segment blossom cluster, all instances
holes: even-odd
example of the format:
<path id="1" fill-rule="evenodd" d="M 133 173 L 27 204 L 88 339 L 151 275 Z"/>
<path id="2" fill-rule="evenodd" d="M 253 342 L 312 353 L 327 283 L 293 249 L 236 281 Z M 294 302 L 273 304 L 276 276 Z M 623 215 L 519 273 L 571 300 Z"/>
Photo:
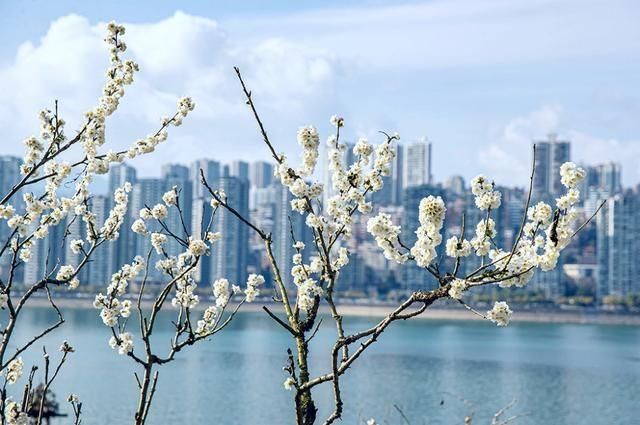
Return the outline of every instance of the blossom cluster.
<path id="1" fill-rule="evenodd" d="M 428 196 L 422 199 L 419 205 L 419 221 L 420 225 L 416 231 L 417 239 L 410 251 L 417 265 L 424 268 L 428 267 L 431 262 L 436 258 L 437 254 L 436 249 L 442 241 L 442 236 L 440 232 L 443 226 L 446 210 L 444 203 L 441 197 Z"/>
<path id="2" fill-rule="evenodd" d="M 450 283 L 448 293 L 452 299 L 460 299 L 463 293 L 471 286 L 487 283 L 496 283 L 502 287 L 524 286 L 531 280 L 536 269 L 547 271 L 555 268 L 561 251 L 570 241 L 573 235 L 573 228 L 578 216 L 575 205 L 579 200 L 578 186 L 585 176 L 584 170 L 571 163 L 565 163 L 560 168 L 561 182 L 567 189 L 566 193 L 557 199 L 555 209 L 543 201 L 531 206 L 526 212 L 526 221 L 514 246 L 508 250 L 504 250 L 495 245 L 496 229 L 495 221 L 490 217 L 491 212 L 500 207 L 501 195 L 490 180 L 480 174 L 471 181 L 471 190 L 475 198 L 475 204 L 478 209 L 486 212 L 486 216 L 477 223 L 474 236 L 470 241 L 454 235 L 446 242 L 446 255 L 459 260 L 473 253 L 481 257 L 488 256 L 492 263 L 482 267 L 492 269 L 473 282 L 455 277 Z M 401 228 L 393 224 L 389 215 L 381 213 L 367 221 L 367 229 L 384 253 L 385 258 L 401 263 L 413 258 L 418 266 L 427 267 L 436 257 L 436 249 L 442 240 L 441 230 L 443 226 L 446 209 L 443 201 L 439 197 L 429 196 L 421 200 L 419 208 L 419 227 L 416 231 L 417 241 L 410 250 L 411 257 L 402 251 L 399 239 Z M 511 313 L 506 304 L 498 303 L 488 316 L 501 326 L 505 326 Z"/>
<path id="3" fill-rule="evenodd" d="M 194 275 L 199 258 L 210 253 L 210 246 L 221 238 L 220 232 L 206 232 L 202 238 L 190 236 L 182 243 L 184 250 L 177 255 L 171 255 L 164 250 L 169 237 L 175 238 L 164 222 L 173 207 L 179 210 L 178 188 L 174 187 L 162 196 L 162 202 L 152 206 L 142 208 L 139 212 L 139 218 L 133 222 L 131 229 L 142 237 L 148 237 L 152 248 L 160 258 L 156 262 L 155 267 L 170 278 L 167 288 L 173 290 L 172 305 L 181 311 L 195 308 L 200 302 Z M 99 293 L 94 302 L 94 306 L 102 311 L 100 315 L 105 325 L 114 329 L 114 335 L 108 343 L 121 354 L 127 354 L 133 350 L 133 336 L 124 330 L 127 322 L 118 320 L 130 316 L 131 301 L 121 299 L 126 293 L 128 283 L 139 276 L 148 266 L 144 258 L 137 256 L 131 264 L 126 264 L 114 275 L 105 295 Z M 215 299 L 215 305 L 207 307 L 194 332 L 198 337 L 205 337 L 215 330 L 219 320 L 232 295 L 243 291 L 239 286 L 230 284 L 226 279 L 219 279 L 213 283 L 213 292 Z M 246 302 L 252 302 L 259 294 L 259 287 L 265 282 L 261 275 L 250 274 L 244 294 Z M 163 231 L 150 231 L 152 219 L 161 224 Z M 189 105 L 184 105 L 185 109 L 189 110 Z"/>
<path id="4" fill-rule="evenodd" d="M 312 126 L 307 126 L 299 129 L 297 136 L 298 143 L 302 148 L 302 165 L 297 169 L 297 174 L 302 177 L 309 177 L 314 171 L 319 157 L 318 148 L 320 143 L 319 140 L 319 135 L 316 129 Z"/>
<path id="5" fill-rule="evenodd" d="M 14 215 L 7 220 L 9 227 L 16 229 L 18 236 L 13 238 L 11 242 L 11 247 L 14 251 L 19 253 L 19 258 L 25 262 L 30 261 L 32 255 L 31 251 L 34 245 L 34 239 L 42 239 L 48 235 L 50 227 L 60 224 L 67 215 L 72 214 L 86 225 L 87 238 L 93 248 L 104 241 L 117 239 L 127 208 L 128 198 L 127 193 L 132 189 L 128 183 L 114 192 L 114 205 L 102 227 L 98 229 L 95 214 L 91 212 L 88 206 L 89 193 L 88 186 L 92 176 L 86 175 L 77 183 L 75 195 L 70 198 L 64 197 L 58 198 L 57 194 L 61 181 L 56 180 L 55 184 L 50 182 L 60 176 L 53 170 L 45 194 L 40 197 L 36 197 L 31 193 L 24 193 L 23 198 L 26 207 L 24 214 L 16 214 L 12 207 L 3 208 L 4 212 L 11 211 Z M 76 289 L 80 283 L 77 277 L 79 271 L 70 265 L 61 265 L 57 271 L 56 280 L 63 284 L 67 284 L 69 289 Z M 86 258 L 89 254 L 83 249 L 85 242 L 82 238 L 70 241 L 71 251 L 76 254 L 83 254 Z M 33 233 L 28 232 L 34 227 Z M 68 171 L 64 171 L 65 177 Z"/>
<path id="6" fill-rule="evenodd" d="M 115 204 L 104 223 L 99 232 L 99 235 L 106 240 L 114 240 L 118 238 L 120 229 L 124 220 L 127 210 L 129 198 L 128 195 L 132 189 L 131 183 L 125 182 L 123 186 L 115 190 L 114 197 Z"/>
<path id="7" fill-rule="evenodd" d="M 475 231 L 475 235 L 470 242 L 477 256 L 484 256 L 488 254 L 491 248 L 491 242 L 496 235 L 495 225 L 495 221 L 489 217 L 481 220 L 477 225 Z"/>
<path id="8" fill-rule="evenodd" d="M 495 323 L 499 326 L 507 326 L 509 323 L 512 313 L 512 312 L 506 302 L 502 301 L 497 301 L 499 302 L 495 302 L 493 308 L 487 312 L 486 317 L 490 320 Z"/>
<path id="9" fill-rule="evenodd" d="M 528 209 L 527 214 L 528 221 L 523 228 L 523 244 L 528 246 L 522 250 L 527 250 L 531 256 L 536 256 L 531 262 L 544 271 L 549 271 L 556 267 L 561 250 L 567 246 L 571 239 L 574 225 L 578 218 L 578 214 L 574 206 L 579 200 L 579 193 L 577 186 L 585 177 L 584 170 L 569 162 L 562 165 L 560 169 L 561 181 L 567 190 L 566 194 L 557 199 L 555 211 L 548 203 L 540 202 Z"/>
<path id="10" fill-rule="evenodd" d="M 418 266 L 425 268 L 437 257 L 436 249 L 442 242 L 441 230 L 443 226 L 446 210 L 445 204 L 441 197 L 428 196 L 422 199 L 419 205 L 419 214 L 418 218 L 420 225 L 415 231 L 417 238 L 415 244 L 408 250 Z M 379 247 L 383 249 L 385 258 L 401 264 L 406 262 L 410 258 L 408 254 L 401 252 L 399 238 L 401 227 L 393 224 L 389 215 L 384 213 L 379 213 L 378 215 L 369 219 L 367 223 L 367 231 L 373 235 Z M 468 241 L 460 240 L 456 237 L 447 241 L 447 252 L 452 256 L 469 256 L 470 246 Z"/>
<path id="11" fill-rule="evenodd" d="M 138 64 L 131 60 L 123 60 L 121 55 L 128 48 L 122 38 L 126 32 L 124 27 L 111 22 L 107 26 L 108 33 L 104 41 L 110 46 L 111 56 L 111 62 L 106 74 L 106 80 L 101 97 L 95 107 L 86 113 L 87 123 L 81 135 L 81 141 L 87 160 L 87 170 L 100 174 L 108 172 L 110 163 L 121 162 L 126 158 L 134 158 L 140 155 L 153 152 L 158 144 L 166 140 L 168 135 L 165 129 L 169 125 L 179 126 L 190 111 L 194 110 L 194 104 L 192 100 L 186 97 L 179 100 L 176 114 L 171 118 L 163 118 L 161 129 L 155 133 L 137 141 L 127 150 L 123 152 L 110 151 L 104 155 L 99 155 L 98 150 L 105 142 L 106 121 L 117 109 L 128 85 L 133 83 L 134 75 L 139 69 Z"/>
<path id="12" fill-rule="evenodd" d="M 461 299 L 464 292 L 468 289 L 469 285 L 465 280 L 456 278 L 451 282 L 450 287 L 448 294 L 451 298 L 456 299 Z"/>
<path id="13" fill-rule="evenodd" d="M 322 294 L 324 282 L 334 281 L 342 267 L 349 263 L 349 251 L 341 244 L 341 240 L 351 238 L 353 223 L 352 215 L 357 211 L 363 214 L 371 213 L 372 207 L 366 196 L 381 189 L 383 185 L 383 177 L 389 175 L 392 161 L 396 154 L 391 142 L 399 139 L 398 135 L 388 136 L 385 141 L 375 147 L 365 138 L 360 138 L 353 148 L 353 153 L 356 159 L 352 164 L 347 164 L 345 160 L 347 145 L 339 141 L 339 129 L 344 126 L 344 119 L 334 116 L 330 121 L 336 127 L 337 133 L 327 139 L 328 170 L 331 174 L 330 182 L 333 195 L 321 203 L 320 198 L 326 188 L 320 183 L 304 180 L 314 175 L 319 155 L 319 134 L 313 126 L 300 127 L 297 136 L 298 143 L 302 148 L 302 163 L 296 170 L 289 165 L 284 155 L 279 155 L 274 174 L 280 181 L 295 197 L 291 202 L 291 209 L 305 215 L 305 223 L 312 231 L 315 239 L 321 246 L 325 240 L 324 248 L 319 248 L 319 256 L 312 258 L 309 264 L 303 264 L 301 251 L 304 247 L 295 242 L 296 253 L 293 257 L 293 265 L 291 273 L 298 289 L 297 302 L 299 308 L 307 311 L 311 309 L 317 297 Z"/>
<path id="14" fill-rule="evenodd" d="M 19 357 L 9 362 L 4 372 L 5 376 L 5 379 L 8 384 L 15 384 L 22 375 L 23 371 L 24 364 L 21 358 Z"/>
<path id="15" fill-rule="evenodd" d="M 213 294 L 216 299 L 215 304 L 209 307 L 205 310 L 202 318 L 197 323 L 197 327 L 195 333 L 200 336 L 205 336 L 214 332 L 219 322 L 219 320 L 225 308 L 233 295 L 241 293 L 242 289 L 236 285 L 231 285 L 227 279 L 222 278 L 215 281 L 213 285 Z M 263 276 L 255 274 L 250 274 L 247 280 L 244 292 L 246 302 L 253 302 L 260 292 L 259 287 L 263 285 L 265 281 Z"/>
<path id="16" fill-rule="evenodd" d="M 483 175 L 479 175 L 471 180 L 471 188 L 472 192 L 475 197 L 475 203 L 478 209 L 482 210 L 486 210 L 490 209 L 495 210 L 501 205 L 501 193 L 494 189 L 494 184 L 491 182 Z"/>
<path id="17" fill-rule="evenodd" d="M 113 349 L 117 349 L 119 354 L 125 355 L 132 351 L 134 346 L 133 341 L 133 335 L 128 332 L 119 333 L 118 336 L 112 336 L 109 341 L 109 346 Z"/>
<path id="18" fill-rule="evenodd" d="M 383 177 L 389 175 L 391 163 L 396 155 L 392 143 L 399 136 L 392 136 L 374 148 L 365 138 L 360 138 L 353 148 L 353 153 L 357 160 L 352 164 L 345 164 L 346 145 L 339 143 L 334 138 L 330 138 L 327 143 L 332 189 L 336 194 L 328 199 L 324 208 L 324 220 L 327 224 L 325 229 L 329 234 L 337 230 L 347 238 L 351 237 L 352 227 L 352 215 L 356 211 L 366 215 L 372 211 L 371 202 L 367 201 L 367 195 L 377 192 L 383 187 Z"/>
<path id="19" fill-rule="evenodd" d="M 12 400 L 7 400 L 4 410 L 4 416 L 8 425 L 28 425 L 29 421 L 27 413 L 22 411 L 20 404 Z"/>
<path id="20" fill-rule="evenodd" d="M 290 377 L 289 377 L 284 381 L 283 385 L 285 390 L 290 391 L 292 391 L 296 386 L 296 382 L 294 378 Z"/>
<path id="21" fill-rule="evenodd" d="M 556 209 L 543 202 L 539 202 L 528 209 L 527 213 L 527 221 L 523 228 L 523 234 L 511 252 L 495 249 L 490 251 L 489 255 L 493 262 L 494 270 L 502 270 L 502 277 L 498 279 L 498 284 L 503 287 L 516 286 L 523 286 L 532 278 L 536 268 L 546 272 L 556 267 L 561 250 L 568 245 L 573 235 L 573 227 L 579 216 L 573 206 L 579 201 L 579 192 L 577 187 L 585 176 L 584 170 L 571 163 L 564 163 L 560 169 L 561 181 L 567 190 L 566 194 L 556 200 Z M 508 323 L 511 312 L 505 303 L 497 303 L 494 307 L 486 316 L 500 326 L 504 326 Z"/>
<path id="22" fill-rule="evenodd" d="M 255 274 L 250 274 L 247 281 L 247 286 L 244 292 L 247 302 L 253 302 L 260 293 L 259 287 L 264 284 L 265 280 L 263 276 Z"/>
<path id="23" fill-rule="evenodd" d="M 584 178 L 585 178 L 586 174 L 585 170 L 579 167 L 573 162 L 566 162 L 561 165 L 560 169 L 561 181 L 562 185 L 569 189 L 575 189 Z"/>
<path id="24" fill-rule="evenodd" d="M 384 213 L 380 213 L 376 216 L 371 218 L 367 221 L 367 231 L 374 237 L 377 244 L 383 251 L 385 258 L 400 263 L 404 263 L 408 259 L 408 255 L 401 252 L 399 248 L 399 236 L 401 233 L 401 227 L 397 225 L 394 225 L 389 214 Z"/>
<path id="25" fill-rule="evenodd" d="M 472 246 L 470 242 L 460 237 L 454 236 L 447 240 L 446 245 L 446 254 L 450 257 L 456 258 L 469 256 L 471 254 Z"/>
<path id="26" fill-rule="evenodd" d="M 100 317 L 105 325 L 112 328 L 116 326 L 120 317 L 125 319 L 129 317 L 131 312 L 131 300 L 119 300 L 125 294 L 128 284 L 144 271 L 146 266 L 144 258 L 137 256 L 131 264 L 126 264 L 117 272 L 113 274 L 109 285 L 105 294 L 100 293 L 95 297 L 93 305 L 95 309 L 100 309 Z"/>
<path id="27" fill-rule="evenodd" d="M 323 293 L 322 289 L 318 284 L 318 276 L 313 275 L 321 275 L 325 269 L 323 262 L 319 256 L 315 256 L 310 260 L 309 264 L 304 264 L 303 261 L 302 251 L 305 247 L 303 242 L 295 242 L 293 246 L 296 251 L 292 258 L 293 266 L 291 270 L 291 274 L 293 278 L 294 283 L 297 287 L 297 304 L 300 309 L 304 311 L 308 311 L 312 309 L 316 297 Z"/>

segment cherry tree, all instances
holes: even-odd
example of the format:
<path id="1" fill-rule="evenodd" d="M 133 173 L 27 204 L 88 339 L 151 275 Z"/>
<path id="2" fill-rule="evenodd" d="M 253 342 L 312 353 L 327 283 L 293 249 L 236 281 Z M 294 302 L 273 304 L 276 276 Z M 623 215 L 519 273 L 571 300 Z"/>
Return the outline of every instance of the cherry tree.
<path id="1" fill-rule="evenodd" d="M 60 114 L 57 100 L 53 109 L 40 111 L 40 135 L 27 138 L 24 142 L 26 149 L 20 168 L 20 177 L 5 194 L 0 194 L 0 218 L 9 229 L 8 236 L 0 242 L 0 257 L 8 260 L 8 272 L 0 280 L 0 308 L 7 311 L 8 321 L 0 328 L 0 369 L 3 379 L 0 395 L 0 424 L 24 424 L 31 419 L 28 414 L 32 407 L 29 403 L 35 369 L 29 375 L 22 399 L 10 397 L 8 388 L 17 384 L 22 376 L 24 365 L 21 354 L 64 323 L 64 317 L 55 302 L 55 290 L 75 290 L 80 284 L 80 274 L 101 246 L 118 238 L 127 208 L 131 185 L 127 183 L 113 193 L 113 206 L 104 222 L 100 224 L 91 209 L 92 194 L 89 188 L 94 176 L 107 173 L 111 165 L 152 153 L 158 145 L 167 139 L 169 127 L 180 125 L 194 105 L 190 98 L 179 99 L 176 112 L 170 117 L 163 118 L 157 130 L 132 144 L 128 149 L 120 151 L 109 150 L 105 134 L 109 118 L 116 112 L 128 86 L 132 84 L 139 67 L 133 60 L 123 58 L 127 48 L 123 39 L 125 28 L 113 22 L 106 26 L 107 33 L 105 40 L 110 52 L 110 61 L 101 95 L 95 105 L 85 113 L 82 124 L 73 138 L 65 134 L 65 121 Z M 57 321 L 37 334 L 24 339 L 15 333 L 22 312 L 38 293 L 44 293 L 52 310 L 56 313 Z M 34 249 L 46 239 L 55 250 L 47 249 L 44 270 L 34 281 L 18 282 L 17 277 L 32 259 Z M 48 377 L 49 354 L 44 351 L 46 391 L 47 391 L 72 348 L 65 342 L 61 348 L 62 358 L 53 375 Z M 77 222 L 82 223 L 86 229 L 86 238 L 69 240 L 71 226 Z M 68 246 L 76 259 L 63 258 L 58 247 Z M 63 195 L 63 188 L 70 185 L 76 185 L 71 197 Z M 75 395 L 71 402 L 79 417 L 80 406 Z M 36 424 L 42 423 L 42 402 L 35 419 Z M 44 190 L 36 189 L 44 183 Z"/>
<path id="2" fill-rule="evenodd" d="M 352 235 L 354 214 L 368 215 L 374 210 L 369 196 L 381 189 L 390 169 L 399 135 L 381 132 L 382 141 L 375 145 L 363 137 L 353 146 L 354 163 L 345 164 L 346 145 L 339 138 L 346 121 L 336 115 L 330 119 L 336 132 L 327 139 L 327 151 L 333 196 L 323 203 L 322 196 L 326 188 L 313 178 L 319 156 L 320 135 L 312 125 L 299 128 L 297 139 L 301 149 L 301 163 L 295 167 L 284 154 L 276 151 L 255 106 L 253 96 L 236 67 L 236 72 L 249 108 L 257 123 L 263 141 L 275 164 L 275 175 L 294 197 L 291 203 L 291 214 L 301 214 L 313 236 L 313 243 L 308 247 L 292 233 L 292 243 L 295 253 L 292 258 L 291 276 L 284 276 L 273 252 L 273 239 L 271 234 L 244 217 L 201 176 L 202 182 L 216 201 L 250 228 L 262 239 L 271 267 L 284 320 L 265 306 L 265 311 L 290 336 L 293 347 L 287 354 L 285 389 L 293 392 L 296 424 L 311 425 L 319 420 L 313 394 L 315 388 L 324 384 L 330 385 L 334 395 L 334 409 L 323 421 L 327 425 L 341 418 L 344 405 L 340 379 L 371 345 L 375 343 L 392 323 L 413 318 L 423 313 L 438 300 L 447 299 L 455 300 L 474 313 L 501 326 L 508 325 L 512 312 L 505 302 L 498 302 L 486 313 L 477 312 L 463 300 L 467 291 L 480 286 L 523 287 L 529 282 L 537 270 L 544 272 L 555 269 L 561 251 L 572 241 L 579 216 L 574 207 L 579 199 L 578 185 L 585 176 L 584 170 L 571 163 L 564 163 L 559 171 L 566 193 L 552 206 L 542 202 L 531 206 L 531 185 L 519 232 L 512 246 L 500 247 L 495 243 L 496 227 L 492 215 L 501 205 L 501 195 L 489 177 L 478 175 L 471 183 L 475 204 L 484 217 L 475 224 L 475 235 L 471 240 L 464 239 L 464 232 L 445 241 L 446 255 L 453 260 L 449 270 L 438 259 L 438 250 L 445 232 L 445 202 L 438 196 L 428 196 L 420 201 L 415 243 L 409 247 L 401 239 L 402 227 L 394 223 L 388 214 L 380 213 L 368 219 L 367 230 L 375 240 L 385 258 L 400 264 L 414 264 L 438 282 L 435 288 L 414 291 L 374 326 L 353 333 L 346 332 L 343 317 L 335 300 L 340 287 L 340 270 L 350 262 L 346 243 Z M 327 355 L 329 367 L 324 373 L 315 374 L 309 369 L 310 341 L 318 331 L 320 306 L 327 309 L 335 324 L 335 343 L 314 353 L 314 357 Z M 480 258 L 480 267 L 463 274 L 461 264 L 471 257 Z M 308 262 L 303 261 L 304 250 L 311 251 Z"/>
<path id="3" fill-rule="evenodd" d="M 216 200 L 212 202 L 213 212 L 208 224 L 195 236 L 186 228 L 179 188 L 174 187 L 163 195 L 161 202 L 153 206 L 146 206 L 139 213 L 139 218 L 133 223 L 132 230 L 142 238 L 148 238 L 151 246 L 145 254 L 137 256 L 113 275 L 105 294 L 100 293 L 95 298 L 94 307 L 100 310 L 100 316 L 103 322 L 112 332 L 108 344 L 120 354 L 128 356 L 143 372 L 141 376 L 135 374 L 139 392 L 138 406 L 134 416 L 134 424 L 139 425 L 146 423 L 151 407 L 159 376 L 157 368 L 173 361 L 178 353 L 195 344 L 209 339 L 229 325 L 243 304 L 254 301 L 264 281 L 262 276 L 254 274 L 249 275 L 245 289 L 222 278 L 216 280 L 212 286 L 213 304 L 206 307 L 198 319 L 196 310 L 201 304 L 194 275 L 201 258 L 210 254 L 215 244 L 221 237 L 220 232 L 211 232 L 211 226 L 219 206 Z M 152 340 L 152 335 L 158 323 L 160 312 L 168 308 L 174 310 L 175 316 L 170 323 L 173 328 L 173 335 L 164 354 L 160 354 Z M 143 304 L 143 299 L 148 293 L 148 278 L 151 265 L 161 271 L 164 279 L 160 285 L 154 285 L 153 300 L 147 309 Z M 142 348 L 136 352 L 129 320 L 134 301 L 137 314 L 137 326 L 132 327 L 141 341 Z M 172 229 L 166 219 L 171 212 L 179 215 L 180 229 Z M 176 255 L 166 251 L 167 243 L 170 239 L 176 242 L 182 251 Z M 227 313 L 227 308 L 234 294 L 241 295 L 241 300 Z M 132 294 L 128 291 L 129 283 L 137 279 L 140 281 L 137 290 Z M 134 300 L 124 298 L 134 294 Z"/>

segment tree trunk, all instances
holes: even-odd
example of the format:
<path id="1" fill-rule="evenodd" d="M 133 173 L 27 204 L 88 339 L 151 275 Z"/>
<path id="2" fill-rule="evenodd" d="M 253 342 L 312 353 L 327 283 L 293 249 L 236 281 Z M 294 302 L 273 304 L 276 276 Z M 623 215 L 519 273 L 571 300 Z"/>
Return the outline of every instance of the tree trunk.
<path id="1" fill-rule="evenodd" d="M 316 420 L 317 409 L 313 400 L 312 395 L 310 390 L 305 390 L 303 391 L 298 391 L 296 395 L 296 407 L 297 425 L 313 425 Z M 303 385 L 309 381 L 309 373 L 307 360 L 308 352 L 307 342 L 305 341 L 304 336 L 296 337 L 297 347 L 300 384 Z"/>
<path id="2" fill-rule="evenodd" d="M 141 384 L 139 401 L 137 410 L 134 417 L 134 425 L 144 425 L 146 421 L 146 414 L 148 410 L 149 396 L 151 377 L 152 369 L 152 365 L 146 365 L 143 380 Z"/>

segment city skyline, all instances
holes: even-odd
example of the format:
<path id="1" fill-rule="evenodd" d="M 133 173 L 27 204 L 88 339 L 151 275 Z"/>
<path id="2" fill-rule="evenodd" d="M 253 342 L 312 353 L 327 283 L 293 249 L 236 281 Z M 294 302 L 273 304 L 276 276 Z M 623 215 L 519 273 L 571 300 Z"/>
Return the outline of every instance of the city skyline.
<path id="1" fill-rule="evenodd" d="M 269 279 L 268 262 L 261 251 L 262 242 L 226 210 L 217 211 L 213 217 L 209 194 L 199 181 L 201 171 L 213 187 L 223 189 L 238 212 L 274 235 L 274 254 L 285 276 L 290 276 L 292 254 L 291 231 L 300 240 L 312 245 L 311 233 L 299 214 L 291 210 L 292 195 L 273 175 L 274 166 L 265 161 L 249 162 L 238 160 L 225 164 L 214 160 L 200 159 L 188 165 L 162 163 L 160 177 L 140 177 L 134 167 L 125 163 L 112 165 L 108 179 L 111 194 L 126 181 L 133 183 L 122 235 L 112 246 L 102 248 L 98 260 L 87 266 L 80 278 L 92 284 L 109 279 L 109 272 L 130 261 L 136 255 L 151 250 L 150 241 L 127 231 L 141 210 L 157 204 L 165 192 L 178 187 L 184 216 L 172 215 L 165 220 L 166 227 L 180 233 L 187 230 L 197 235 L 211 222 L 211 231 L 221 231 L 222 235 L 209 256 L 203 258 L 197 269 L 196 280 L 203 284 L 225 277 L 234 282 L 243 282 L 249 273 L 263 273 Z M 569 260 L 561 259 L 559 267 L 550 272 L 536 274 L 528 288 L 548 299 L 557 299 L 571 293 L 588 293 L 600 302 L 609 295 L 622 296 L 640 293 L 640 286 L 634 280 L 636 265 L 619 252 L 640 252 L 640 208 L 640 190 L 623 189 L 621 182 L 621 166 L 614 163 L 584 165 L 586 177 L 579 187 L 582 199 L 577 211 L 587 220 L 604 200 L 606 206 L 568 251 Z M 404 243 L 413 244 L 418 223 L 418 203 L 427 196 L 442 196 L 447 207 L 447 238 L 459 234 L 463 229 L 458 224 L 464 215 L 468 223 L 476 223 L 483 219 L 463 178 L 453 175 L 444 181 L 434 181 L 431 176 L 432 147 L 430 142 L 422 140 L 398 148 L 397 161 L 391 163 L 390 174 L 383 179 L 385 187 L 373 196 L 374 211 L 389 213 L 402 226 Z M 354 236 L 347 245 L 351 253 L 351 261 L 343 271 L 349 289 L 364 294 L 391 290 L 414 290 L 432 285 L 431 277 L 418 267 L 408 266 L 401 270 L 394 263 L 380 259 L 380 254 L 366 231 L 366 216 L 354 216 Z M 536 167 L 532 189 L 532 206 L 541 201 L 552 203 L 563 193 L 559 179 L 559 165 L 571 160 L 571 141 L 560 139 L 552 134 L 543 140 L 536 140 Z M 494 243 L 501 247 L 514 244 L 524 211 L 527 189 L 498 185 L 503 203 L 494 216 L 497 232 Z M 23 278 L 27 281 L 43 273 L 47 255 L 57 249 L 47 241 L 61 237 L 57 233 L 36 243 L 32 260 L 25 266 Z M 7 190 L 18 175 L 20 159 L 0 155 L 0 189 Z M 99 222 L 104 221 L 110 208 L 111 197 L 110 193 L 95 195 L 88 204 Z M 470 272 L 480 265 L 480 258 L 470 257 L 463 263 L 463 270 Z M 72 220 L 68 231 L 74 237 L 85 237 L 83 227 Z M 176 256 L 183 248 L 174 240 L 166 246 L 167 253 Z M 345 165 L 354 161 L 353 144 L 346 143 Z M 149 281 L 161 280 L 161 273 L 153 268 L 149 273 Z M 73 258 L 69 246 L 65 246 L 59 258 Z M 473 238 L 474 226 L 465 227 L 465 238 Z M 154 223 L 150 231 L 165 231 Z M 329 185 L 326 175 L 321 178 Z"/>

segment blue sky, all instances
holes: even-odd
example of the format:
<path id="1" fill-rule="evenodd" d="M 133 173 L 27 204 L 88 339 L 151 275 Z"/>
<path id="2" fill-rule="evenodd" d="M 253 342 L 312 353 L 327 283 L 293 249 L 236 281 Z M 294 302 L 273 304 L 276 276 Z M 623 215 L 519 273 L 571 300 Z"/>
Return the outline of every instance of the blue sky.
<path id="1" fill-rule="evenodd" d="M 98 97 L 107 56 L 101 43 L 102 23 L 114 19 L 127 24 L 130 53 L 142 68 L 118 115 L 110 123 L 109 138 L 115 147 L 126 146 L 154 129 L 160 116 L 170 113 L 178 96 L 191 95 L 197 103 L 197 110 L 157 153 L 158 160 L 185 162 L 204 156 L 226 161 L 240 157 L 248 160 L 266 158 L 235 81 L 231 66 L 240 65 L 278 148 L 296 155 L 295 132 L 299 125 L 315 124 L 326 137 L 330 133 L 328 117 L 335 113 L 346 116 L 346 136 L 375 138 L 377 130 L 399 131 L 404 143 L 425 136 L 434 143 L 434 174 L 439 180 L 456 173 L 468 178 L 480 172 L 492 175 L 499 183 L 524 183 L 531 139 L 555 132 L 573 141 L 573 159 L 589 163 L 616 161 L 623 163 L 623 180 L 630 185 L 640 180 L 640 1 L 547 0 L 437 0 L 425 2 L 362 2 L 156 1 L 122 2 L 40 1 L 0 3 L 0 18 L 4 31 L 0 52 L 0 125 L 3 129 L 2 151 L 19 154 L 21 139 L 37 131 L 36 112 L 58 98 L 71 127 Z M 135 163 L 147 175 L 157 174 L 157 161 Z"/>

